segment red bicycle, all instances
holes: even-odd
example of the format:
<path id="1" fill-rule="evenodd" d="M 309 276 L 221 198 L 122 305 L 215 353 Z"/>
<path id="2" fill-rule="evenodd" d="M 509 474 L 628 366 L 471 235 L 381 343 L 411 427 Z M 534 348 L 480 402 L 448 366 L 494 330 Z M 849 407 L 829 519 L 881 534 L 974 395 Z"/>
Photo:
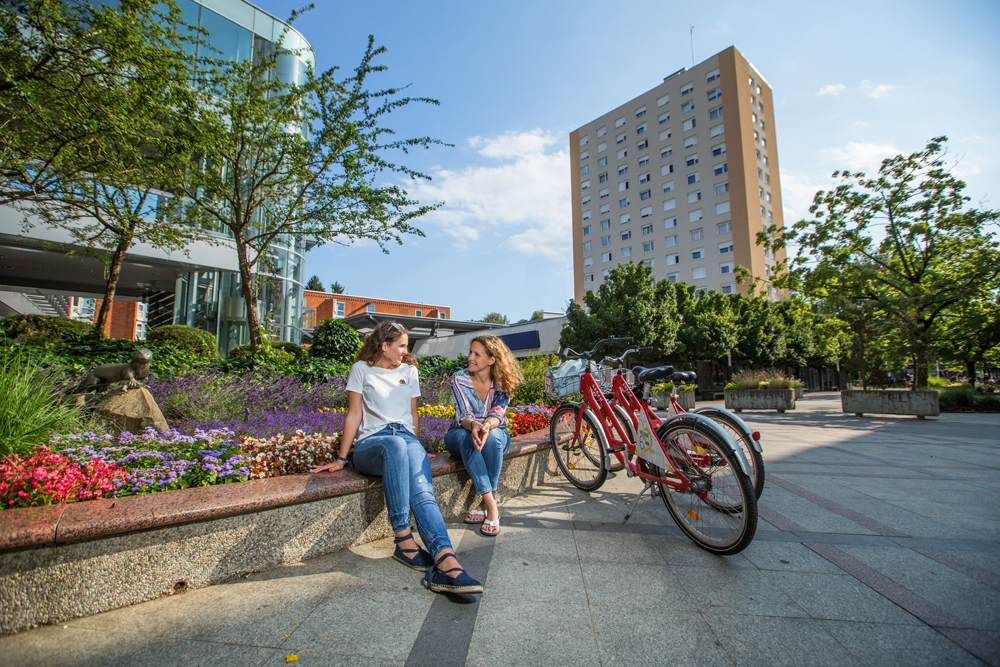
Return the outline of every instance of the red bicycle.
<path id="1" fill-rule="evenodd" d="M 561 471 L 576 487 L 586 491 L 596 490 L 606 481 L 612 454 L 630 477 L 637 476 L 644 480 L 644 486 L 626 516 L 626 521 L 646 491 L 660 496 L 675 523 L 694 542 L 711 553 L 729 555 L 741 552 L 752 540 L 757 526 L 757 503 L 751 479 L 751 468 L 740 447 L 727 432 L 707 416 L 695 413 L 681 413 L 660 421 L 645 402 L 637 402 L 634 438 L 628 437 L 624 423 L 633 423 L 627 411 L 620 420 L 593 374 L 593 355 L 606 343 L 631 343 L 632 338 L 608 338 L 598 342 L 592 351 L 581 353 L 568 350 L 559 356 L 571 363 L 550 369 L 545 380 L 547 393 L 556 396 L 583 393 L 583 403 L 565 403 L 553 414 L 550 429 L 552 447 Z M 623 411 L 628 387 L 620 373 L 615 373 L 608 388 Z"/>

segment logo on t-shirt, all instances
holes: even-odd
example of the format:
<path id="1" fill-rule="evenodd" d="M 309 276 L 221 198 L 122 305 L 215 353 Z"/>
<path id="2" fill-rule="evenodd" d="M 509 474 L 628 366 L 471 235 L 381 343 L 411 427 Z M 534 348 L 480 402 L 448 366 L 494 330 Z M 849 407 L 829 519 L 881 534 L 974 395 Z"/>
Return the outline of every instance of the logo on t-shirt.
<path id="1" fill-rule="evenodd" d="M 400 379 L 399 382 L 401 385 L 405 385 L 406 384 L 406 380 L 404 379 Z"/>

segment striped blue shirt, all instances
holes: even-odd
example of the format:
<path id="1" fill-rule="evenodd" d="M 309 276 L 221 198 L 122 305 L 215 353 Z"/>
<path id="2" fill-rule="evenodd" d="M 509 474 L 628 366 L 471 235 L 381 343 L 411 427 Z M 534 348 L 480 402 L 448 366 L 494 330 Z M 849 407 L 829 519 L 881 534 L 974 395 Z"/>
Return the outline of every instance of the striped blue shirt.
<path id="1" fill-rule="evenodd" d="M 489 417 L 495 417 L 500 421 L 499 428 L 507 429 L 508 423 L 506 413 L 510 400 L 508 396 L 501 391 L 495 382 L 491 386 L 485 401 L 481 400 L 474 390 L 471 378 L 467 370 L 462 370 L 454 374 L 451 381 L 451 386 L 455 407 L 455 424 L 460 426 L 464 419 L 469 418 L 482 422 Z"/>

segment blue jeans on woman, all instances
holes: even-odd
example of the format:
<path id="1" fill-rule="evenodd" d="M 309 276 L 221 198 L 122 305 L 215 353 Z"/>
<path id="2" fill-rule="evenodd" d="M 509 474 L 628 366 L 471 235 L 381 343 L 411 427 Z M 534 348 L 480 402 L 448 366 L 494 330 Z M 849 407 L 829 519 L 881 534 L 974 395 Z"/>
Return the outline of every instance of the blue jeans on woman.
<path id="1" fill-rule="evenodd" d="M 507 429 L 494 429 L 489 432 L 481 451 L 477 450 L 474 445 L 472 432 L 458 426 L 451 426 L 445 437 L 445 447 L 452 457 L 461 457 L 479 495 L 496 492 L 504 455 L 509 448 L 511 439 Z"/>
<path id="2" fill-rule="evenodd" d="M 358 441 L 354 449 L 354 464 L 359 471 L 366 474 L 381 476 L 389 518 L 393 531 L 398 533 L 410 529 L 410 512 L 412 508 L 420 536 L 430 553 L 436 557 L 444 549 L 453 549 L 434 494 L 430 461 L 428 455 L 416 437 L 401 424 L 391 423 L 381 430 Z"/>

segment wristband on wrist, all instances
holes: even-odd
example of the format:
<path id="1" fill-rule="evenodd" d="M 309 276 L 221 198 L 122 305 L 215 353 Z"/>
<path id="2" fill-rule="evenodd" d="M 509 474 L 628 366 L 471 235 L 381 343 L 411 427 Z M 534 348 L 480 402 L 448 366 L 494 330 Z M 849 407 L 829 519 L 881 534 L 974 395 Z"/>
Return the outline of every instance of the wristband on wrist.
<path id="1" fill-rule="evenodd" d="M 337 455 L 336 460 L 342 462 L 346 465 L 349 464 L 349 461 L 345 458 L 338 456 Z"/>

